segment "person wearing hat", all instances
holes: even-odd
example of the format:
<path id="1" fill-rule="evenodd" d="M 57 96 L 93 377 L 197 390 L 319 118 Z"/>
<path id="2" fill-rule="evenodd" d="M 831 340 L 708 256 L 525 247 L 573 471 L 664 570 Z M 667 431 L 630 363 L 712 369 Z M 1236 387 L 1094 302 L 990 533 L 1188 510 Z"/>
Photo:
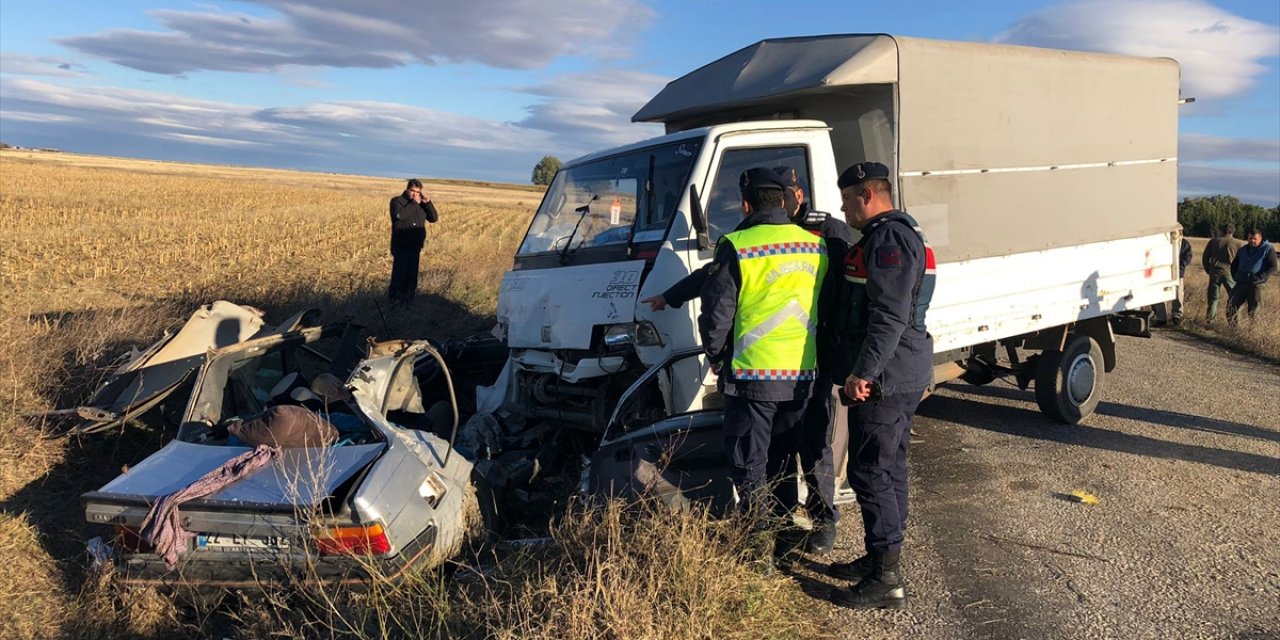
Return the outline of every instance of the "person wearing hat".
<path id="1" fill-rule="evenodd" d="M 794 167 L 782 165 L 774 168 L 784 186 L 783 197 L 783 207 L 792 221 L 815 235 L 823 237 L 828 246 L 828 255 L 840 260 L 852 242 L 852 234 L 849 225 L 827 213 L 810 210 Z M 650 305 L 651 311 L 660 311 L 669 307 L 678 309 L 687 302 L 699 296 L 702 286 L 713 263 L 709 263 L 689 274 L 660 294 L 640 301 Z M 734 230 L 739 232 L 747 222 L 745 218 Z"/>
<path id="2" fill-rule="evenodd" d="M 721 237 L 701 293 L 702 311 L 697 320 L 703 347 L 718 377 L 724 399 L 724 438 L 728 472 L 744 511 L 772 517 L 783 515 L 776 499 L 767 492 L 766 479 L 779 471 L 777 464 L 785 455 L 770 450 L 773 437 L 799 425 L 817 373 L 816 315 L 820 286 L 828 265 L 824 241 L 794 224 L 782 206 L 785 186 L 775 172 L 764 167 L 746 170 L 739 179 L 744 221 L 736 230 Z"/>
<path id="3" fill-rule="evenodd" d="M 798 451 L 799 469 L 807 489 L 806 511 L 814 525 L 807 535 L 793 529 L 780 532 L 779 546 L 791 546 L 816 555 L 824 555 L 833 550 L 840 511 L 835 502 L 838 459 L 847 447 L 847 424 L 845 411 L 833 411 L 831 389 L 840 387 L 844 381 L 831 378 L 832 365 L 831 357 L 837 350 L 836 327 L 831 320 L 839 315 L 831 308 L 843 279 L 839 270 L 831 268 L 823 281 L 817 318 L 818 362 L 817 384 L 813 396 L 807 404 L 800 428 L 786 432 L 779 437 L 795 442 L 781 444 L 781 448 Z M 797 172 L 791 165 L 773 167 L 784 185 L 784 207 L 793 221 L 802 228 L 824 239 L 831 261 L 842 261 L 853 242 L 851 228 L 843 220 L 809 207 Z M 790 510 L 799 506 L 797 484 L 788 482 L 778 486 L 783 508 Z M 796 456 L 788 456 L 781 461 L 782 476 L 791 477 L 796 471 Z M 779 549 L 784 555 L 789 549 Z"/>
<path id="4" fill-rule="evenodd" d="M 863 520 L 865 555 L 851 562 L 831 564 L 828 574 L 854 583 L 831 590 L 830 598 L 835 604 L 855 608 L 903 607 L 906 603 L 906 590 L 899 567 L 908 511 L 907 449 L 912 418 L 924 390 L 932 384 L 933 340 L 926 330 L 925 315 L 934 290 L 934 257 L 915 219 L 894 207 L 889 168 L 878 162 L 860 162 L 846 169 L 838 178 L 846 220 L 863 234 L 844 260 L 845 283 L 839 301 L 840 353 L 834 374 L 844 379 L 844 400 L 849 401 L 849 480 L 855 492 Z"/>

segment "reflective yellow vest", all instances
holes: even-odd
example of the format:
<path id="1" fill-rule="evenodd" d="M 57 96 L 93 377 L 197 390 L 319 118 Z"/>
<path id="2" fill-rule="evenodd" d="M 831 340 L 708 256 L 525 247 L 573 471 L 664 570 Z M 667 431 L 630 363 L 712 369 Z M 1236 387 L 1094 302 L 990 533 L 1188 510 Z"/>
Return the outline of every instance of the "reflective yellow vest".
<path id="1" fill-rule="evenodd" d="M 794 224 L 761 224 L 723 236 L 736 249 L 742 281 L 738 293 L 738 305 L 734 324 L 732 369 L 735 380 L 813 380 L 816 370 L 815 318 L 820 284 L 828 266 L 824 240 Z"/>

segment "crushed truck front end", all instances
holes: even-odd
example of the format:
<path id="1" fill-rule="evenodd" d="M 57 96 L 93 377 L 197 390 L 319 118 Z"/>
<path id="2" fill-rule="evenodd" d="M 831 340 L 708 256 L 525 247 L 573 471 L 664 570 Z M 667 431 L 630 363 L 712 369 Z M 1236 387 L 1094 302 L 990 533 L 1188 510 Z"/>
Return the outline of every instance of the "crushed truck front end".
<path id="1" fill-rule="evenodd" d="M 819 195 L 827 210 L 835 209 L 833 162 L 826 124 L 813 121 L 743 122 L 693 129 L 576 159 L 562 168 L 550 186 L 515 257 L 513 269 L 504 276 L 498 299 L 498 332 L 511 351 L 510 360 L 498 387 L 482 393 L 481 410 L 510 412 L 600 434 L 623 391 L 647 369 L 674 351 L 697 347 L 697 300 L 656 312 L 639 301 L 659 294 L 712 259 L 715 241 L 743 219 L 737 178 L 748 167 L 794 167 L 805 190 Z M 697 410 L 713 384 L 704 361 L 692 360 L 681 363 L 665 377 L 656 396 L 636 408 L 657 415 Z"/>

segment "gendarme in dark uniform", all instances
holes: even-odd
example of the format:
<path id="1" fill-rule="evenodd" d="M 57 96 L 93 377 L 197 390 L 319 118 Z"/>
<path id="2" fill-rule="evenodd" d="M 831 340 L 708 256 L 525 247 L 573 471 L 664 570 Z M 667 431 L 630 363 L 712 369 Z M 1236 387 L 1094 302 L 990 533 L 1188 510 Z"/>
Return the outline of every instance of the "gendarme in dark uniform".
<path id="1" fill-rule="evenodd" d="M 411 178 L 402 194 L 390 200 L 391 235 L 390 250 L 393 262 L 388 294 L 393 303 L 410 301 L 416 295 L 420 255 L 426 239 L 426 224 L 438 222 L 438 214 L 430 198 L 422 190 L 421 181 Z"/>
<path id="2" fill-rule="evenodd" d="M 907 214 L 894 208 L 889 169 L 881 163 L 856 163 L 841 174 L 838 180 L 847 221 L 862 232 L 862 238 L 853 246 L 844 262 L 845 283 L 839 304 L 843 317 L 832 319 L 841 325 L 839 353 L 842 357 L 834 373 L 845 377 L 845 392 L 853 402 L 849 410 L 849 480 L 857 495 L 864 526 L 866 555 L 852 562 L 832 564 L 830 575 L 857 582 L 849 587 L 832 589 L 831 598 L 837 604 L 858 608 L 905 606 L 907 593 L 898 568 L 908 511 L 907 451 L 911 421 L 924 390 L 932 383 L 933 342 L 925 327 L 925 316 L 934 288 L 934 258 L 916 222 Z"/>
<path id="3" fill-rule="evenodd" d="M 766 489 L 767 465 L 777 457 L 769 454 L 773 435 L 798 427 L 817 372 L 816 315 L 820 284 L 828 266 L 824 240 L 796 226 L 781 206 L 783 185 L 775 172 L 761 167 L 743 172 L 740 182 L 746 220 L 736 230 L 721 237 L 701 294 L 702 310 L 697 320 L 703 345 L 711 363 L 718 368 L 720 384 L 725 397 L 724 420 L 725 449 L 729 475 L 746 509 L 761 508 L 780 516 Z"/>
<path id="4" fill-rule="evenodd" d="M 822 285 L 817 321 L 818 363 L 817 383 L 814 395 L 806 405 L 800 429 L 782 432 L 770 452 L 778 454 L 778 474 L 790 478 L 796 471 L 794 454 L 799 453 L 800 469 L 807 487 L 806 511 L 814 524 L 811 534 L 803 539 L 804 551 L 820 554 L 830 553 L 834 543 L 839 511 L 835 504 L 836 482 L 836 457 L 845 451 L 847 439 L 845 411 L 832 411 L 829 389 L 844 380 L 831 380 L 829 359 L 835 345 L 829 318 L 835 315 L 827 309 L 836 298 L 836 292 L 843 281 L 842 272 L 830 267 Z M 784 208 L 793 222 L 812 234 L 824 238 L 830 264 L 840 264 L 852 243 L 852 231 L 845 222 L 826 213 L 809 209 L 796 169 L 786 165 L 773 168 L 784 186 Z M 698 296 L 713 262 L 694 271 L 658 296 L 644 300 L 657 310 L 669 306 L 676 308 Z M 783 510 L 790 511 L 799 505 L 796 482 L 780 482 L 775 492 Z M 798 546 L 802 541 L 792 536 L 788 541 L 779 540 L 778 555 L 783 556 L 791 550 L 783 545 Z M 734 230 L 742 230 L 751 219 L 747 217 Z"/>

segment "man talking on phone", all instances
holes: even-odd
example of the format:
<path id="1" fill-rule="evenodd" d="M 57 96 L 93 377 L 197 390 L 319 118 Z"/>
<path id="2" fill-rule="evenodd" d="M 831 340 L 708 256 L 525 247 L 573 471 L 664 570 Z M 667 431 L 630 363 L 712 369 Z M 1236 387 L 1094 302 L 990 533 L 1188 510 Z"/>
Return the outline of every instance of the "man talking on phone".
<path id="1" fill-rule="evenodd" d="M 438 222 L 438 214 L 429 195 L 423 191 L 421 182 L 417 179 L 409 179 L 404 193 L 390 200 L 390 213 L 392 229 L 390 247 L 393 263 L 388 294 L 392 304 L 408 304 L 416 294 L 420 255 L 426 239 L 426 224 Z"/>

